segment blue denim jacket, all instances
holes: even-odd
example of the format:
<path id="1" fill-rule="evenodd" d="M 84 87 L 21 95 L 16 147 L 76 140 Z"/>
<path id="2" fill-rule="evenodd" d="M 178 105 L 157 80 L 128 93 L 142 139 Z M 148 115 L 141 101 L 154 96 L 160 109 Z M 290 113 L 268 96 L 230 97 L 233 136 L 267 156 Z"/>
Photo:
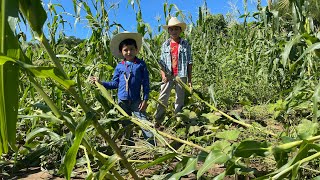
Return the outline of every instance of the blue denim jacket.
<path id="1" fill-rule="evenodd" d="M 134 62 L 130 65 L 129 65 L 124 61 L 119 62 L 115 69 L 112 80 L 109 82 L 102 82 L 103 86 L 107 89 L 118 89 L 118 99 L 121 100 L 126 100 L 137 101 L 141 100 L 141 86 L 143 89 L 143 100 L 148 100 L 149 96 L 150 87 L 149 80 L 149 75 L 146 64 L 143 60 L 136 58 L 135 58 Z M 125 79 L 124 74 L 128 75 L 129 73 L 131 74 L 129 80 L 129 84 L 128 91 L 126 91 L 126 83 Z"/>
<path id="2" fill-rule="evenodd" d="M 189 44 L 186 40 L 181 38 L 179 45 L 178 54 L 178 76 L 181 77 L 187 77 L 188 74 L 187 69 L 188 64 L 192 64 L 193 60 L 192 59 L 191 48 Z M 172 74 L 171 54 L 170 45 L 171 38 L 167 40 L 162 44 L 160 61 L 159 62 L 167 72 L 167 73 Z"/>

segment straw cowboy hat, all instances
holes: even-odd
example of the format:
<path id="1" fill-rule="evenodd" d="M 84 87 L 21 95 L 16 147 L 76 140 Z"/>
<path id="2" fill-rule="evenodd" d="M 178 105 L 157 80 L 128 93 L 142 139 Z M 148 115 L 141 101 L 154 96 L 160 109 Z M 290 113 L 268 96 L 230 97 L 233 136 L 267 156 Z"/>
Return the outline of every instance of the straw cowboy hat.
<path id="1" fill-rule="evenodd" d="M 182 31 L 183 32 L 186 28 L 186 23 L 179 21 L 177 17 L 171 17 L 168 23 L 168 25 L 164 25 L 163 28 L 166 30 L 168 30 L 168 28 L 173 26 L 177 26 L 181 27 Z"/>
<path id="2" fill-rule="evenodd" d="M 126 39 L 132 39 L 136 41 L 138 51 L 140 50 L 142 43 L 142 35 L 138 33 L 133 33 L 126 31 L 123 32 L 116 35 L 111 39 L 110 46 L 111 53 L 116 57 L 119 58 L 124 58 L 121 51 L 119 50 L 119 46 L 122 41 Z"/>

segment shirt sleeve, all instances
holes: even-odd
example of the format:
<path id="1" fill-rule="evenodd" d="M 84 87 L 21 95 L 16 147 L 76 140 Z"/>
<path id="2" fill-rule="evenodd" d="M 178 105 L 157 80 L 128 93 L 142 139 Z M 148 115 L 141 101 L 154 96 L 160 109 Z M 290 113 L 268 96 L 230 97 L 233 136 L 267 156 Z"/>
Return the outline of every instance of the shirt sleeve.
<path id="1" fill-rule="evenodd" d="M 188 42 L 187 45 L 187 57 L 188 55 L 187 60 L 188 64 L 192 64 L 193 62 L 192 54 L 191 50 L 191 46 Z"/>
<path id="2" fill-rule="evenodd" d="M 165 73 L 170 73 L 170 70 L 167 64 L 166 53 L 165 53 L 167 41 L 166 41 L 162 44 L 161 49 L 161 53 L 159 63 L 163 71 L 165 71 Z"/>
<path id="3" fill-rule="evenodd" d="M 165 59 L 164 55 L 164 51 L 165 47 L 164 49 L 164 43 L 161 47 L 161 51 L 159 63 L 161 66 L 165 67 L 165 60 L 164 57 Z"/>
<path id="4" fill-rule="evenodd" d="M 144 61 L 143 66 L 144 66 L 143 69 L 143 77 L 142 81 L 143 91 L 143 100 L 147 100 L 149 99 L 150 85 L 149 78 L 149 74 L 146 63 Z"/>
<path id="5" fill-rule="evenodd" d="M 117 89 L 119 85 L 119 80 L 120 72 L 118 66 L 117 66 L 114 72 L 112 80 L 108 82 L 102 82 L 102 85 L 107 89 Z"/>

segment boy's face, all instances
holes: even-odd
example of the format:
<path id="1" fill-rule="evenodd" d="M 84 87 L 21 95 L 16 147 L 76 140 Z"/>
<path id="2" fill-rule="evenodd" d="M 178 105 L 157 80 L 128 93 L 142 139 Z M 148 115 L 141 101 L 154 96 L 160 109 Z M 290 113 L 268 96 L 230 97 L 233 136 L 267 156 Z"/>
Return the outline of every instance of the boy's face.
<path id="1" fill-rule="evenodd" d="M 135 57 L 136 56 L 138 51 L 136 47 L 133 45 L 125 45 L 122 47 L 122 51 L 121 52 L 123 56 L 126 59 L 124 60 L 133 61 Z"/>
<path id="2" fill-rule="evenodd" d="M 182 32 L 181 27 L 177 26 L 173 26 L 168 28 L 168 33 L 169 33 L 171 38 L 174 39 L 180 38 L 179 37 L 181 33 Z"/>

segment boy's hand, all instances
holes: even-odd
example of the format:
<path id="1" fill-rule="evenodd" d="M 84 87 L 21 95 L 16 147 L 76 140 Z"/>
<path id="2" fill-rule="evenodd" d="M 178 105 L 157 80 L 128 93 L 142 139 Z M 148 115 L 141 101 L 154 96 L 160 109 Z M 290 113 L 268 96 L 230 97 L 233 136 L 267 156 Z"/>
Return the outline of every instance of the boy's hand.
<path id="1" fill-rule="evenodd" d="M 162 75 L 162 82 L 164 83 L 168 82 L 168 78 L 164 75 L 163 77 Z"/>
<path id="2" fill-rule="evenodd" d="M 165 72 L 161 70 L 162 83 L 163 82 L 164 83 L 168 82 L 168 78 L 166 77 Z"/>
<path id="3" fill-rule="evenodd" d="M 91 76 L 89 80 L 91 83 L 95 84 L 95 82 L 97 82 L 101 84 L 101 83 L 98 77 L 92 76 Z"/>
<path id="4" fill-rule="evenodd" d="M 192 82 L 190 80 L 188 83 L 190 90 L 191 95 L 193 92 Z"/>
<path id="5" fill-rule="evenodd" d="M 139 111 L 145 111 L 148 105 L 147 102 L 147 100 L 143 100 L 139 105 Z"/>

